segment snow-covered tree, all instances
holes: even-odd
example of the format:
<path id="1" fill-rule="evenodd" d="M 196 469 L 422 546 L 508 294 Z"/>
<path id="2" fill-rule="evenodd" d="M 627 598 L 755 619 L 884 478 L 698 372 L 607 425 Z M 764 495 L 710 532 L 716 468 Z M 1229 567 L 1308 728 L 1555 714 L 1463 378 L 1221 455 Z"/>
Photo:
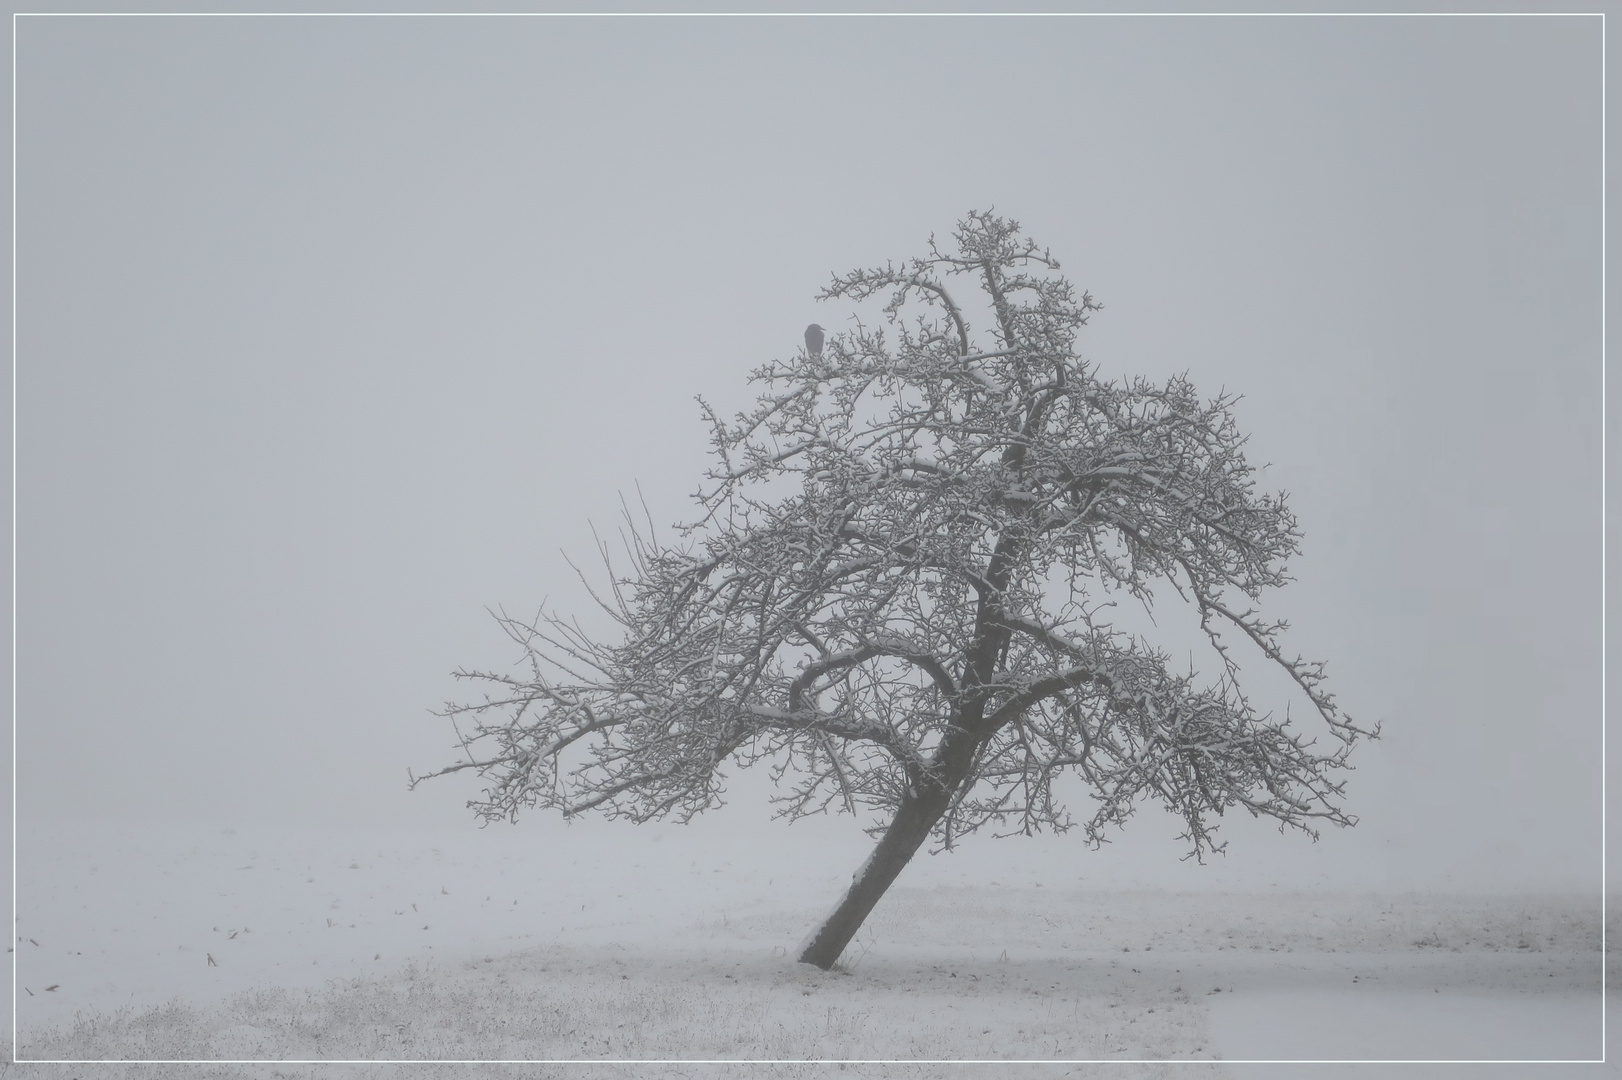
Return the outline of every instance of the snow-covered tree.
<path id="1" fill-rule="evenodd" d="M 901 870 L 932 834 L 943 847 L 988 824 L 1007 833 L 1072 827 L 1063 794 L 1084 792 L 1083 833 L 1096 845 L 1149 798 L 1181 817 L 1193 855 L 1216 849 L 1213 818 L 1236 806 L 1314 835 L 1317 822 L 1349 823 L 1337 774 L 1363 730 L 1342 714 L 1323 685 L 1323 664 L 1286 653 L 1281 624 L 1257 612 L 1262 592 L 1283 584 L 1300 535 L 1283 495 L 1258 492 L 1229 396 L 1202 400 L 1187 379 L 1108 381 L 1075 354 L 1077 332 L 1099 306 L 1057 274 L 1058 263 L 1009 220 L 976 211 L 958 225 L 949 251 L 931 241 L 926 257 L 834 278 L 820 300 L 885 300 L 882 327 L 853 322 L 820 351 L 765 365 L 752 374 L 763 391 L 754 410 L 725 421 L 707 407 L 717 463 L 698 499 L 702 512 L 671 547 L 638 528 L 628 538 L 631 563 L 600 601 L 619 627 L 607 641 L 558 616 L 500 620 L 528 655 L 521 673 L 458 671 L 486 689 L 481 701 L 449 705 L 466 759 L 430 775 L 475 769 L 489 785 L 472 805 L 485 819 L 509 819 L 531 806 L 644 820 L 670 815 L 684 821 L 719 802 L 725 763 L 770 765 L 781 814 L 791 818 L 832 809 L 875 813 L 877 846 L 834 911 L 808 939 L 801 960 L 829 968 Z M 1216 675 L 1204 685 L 1146 640 L 1112 626 L 1113 599 L 1148 605 L 1171 598 L 1185 606 L 1212 645 Z M 1285 716 L 1257 710 L 1241 683 L 1240 656 L 1284 672 L 1331 743 L 1321 750 Z M 957 282 L 980 289 L 972 310 Z M 1085 783 L 1055 786 L 1064 773 Z"/>

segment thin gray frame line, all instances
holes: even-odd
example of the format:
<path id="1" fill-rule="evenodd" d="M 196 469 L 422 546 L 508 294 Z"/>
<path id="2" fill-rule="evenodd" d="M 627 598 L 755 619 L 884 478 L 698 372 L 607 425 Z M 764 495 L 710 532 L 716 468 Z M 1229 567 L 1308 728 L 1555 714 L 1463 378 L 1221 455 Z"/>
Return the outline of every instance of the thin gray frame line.
<path id="1" fill-rule="evenodd" d="M 1606 294 L 1607 249 L 1606 242 L 1606 12 L 1600 11 L 12 11 L 11 16 L 11 918 L 16 924 L 16 847 L 18 770 L 16 696 L 16 446 L 18 439 L 16 396 L 16 112 L 16 44 L 19 18 L 380 18 L 776 18 L 1584 18 L 1599 17 L 1599 285 L 1602 294 L 1599 309 L 1599 579 L 1599 802 L 1599 964 L 1599 1059 L 1279 1059 L 1220 1059 L 1231 1064 L 1605 1064 L 1609 990 L 1603 965 L 1606 957 L 1607 813 L 1606 668 L 1607 522 L 1606 475 Z M 826 1059 L 829 1064 L 991 1064 L 1167 1064 L 1219 1061 L 1213 1059 L 902 1059 Z M 806 1064 L 798 1059 L 521 1059 L 440 1059 L 441 1064 Z M 370 1061 L 223 1059 L 177 1059 L 126 1064 L 429 1064 L 419 1059 L 374 1059 Z M 11 951 L 11 1061 L 24 1064 L 18 1056 L 18 953 Z M 95 1059 L 31 1059 L 26 1064 L 102 1064 Z"/>
<path id="2" fill-rule="evenodd" d="M 1311 12 L 1031 12 L 908 12 L 904 11 L 794 12 L 603 12 L 581 11 L 539 12 L 366 12 L 276 12 L 272 11 L 210 12 L 156 11 L 145 12 L 14 12 L 14 17 L 119 18 L 159 17 L 250 18 L 688 18 L 1148 18 L 1483 18 L 1487 17 L 1532 18 L 1603 17 L 1605 11 L 1513 12 L 1469 11 L 1377 12 L 1343 11 Z"/>

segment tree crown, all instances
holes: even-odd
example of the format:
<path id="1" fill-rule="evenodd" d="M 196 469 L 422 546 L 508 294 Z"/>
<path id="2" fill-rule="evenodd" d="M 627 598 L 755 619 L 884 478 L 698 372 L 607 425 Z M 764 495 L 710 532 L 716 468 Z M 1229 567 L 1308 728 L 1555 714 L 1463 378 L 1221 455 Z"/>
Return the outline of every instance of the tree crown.
<path id="1" fill-rule="evenodd" d="M 1020 832 L 1073 824 L 1053 784 L 1064 773 L 1080 774 L 1094 803 L 1083 829 L 1095 843 L 1150 796 L 1183 818 L 1194 855 L 1214 847 L 1212 817 L 1235 805 L 1312 833 L 1318 819 L 1349 825 L 1334 776 L 1363 730 L 1342 714 L 1323 685 L 1323 663 L 1285 654 L 1282 623 L 1263 620 L 1256 608 L 1265 589 L 1283 585 L 1300 536 L 1283 494 L 1259 493 L 1228 395 L 1202 401 L 1186 378 L 1106 380 L 1075 355 L 1076 334 L 1099 305 L 1058 275 L 1059 264 L 1007 218 L 971 212 L 945 251 L 932 240 L 924 257 L 833 278 L 821 300 L 885 299 L 882 324 L 830 335 L 823 351 L 766 364 L 752 374 L 763 391 L 754 410 L 724 420 L 706 406 L 717 463 L 677 547 L 633 529 L 630 567 L 599 600 L 623 632 L 618 642 L 600 642 L 557 616 L 500 621 L 527 652 L 526 673 L 458 672 L 491 688 L 479 703 L 447 705 L 468 757 L 440 773 L 475 768 L 491 784 L 474 807 L 487 818 L 510 818 L 528 806 L 647 819 L 673 813 L 684 819 L 720 801 L 722 762 L 772 761 L 784 815 L 866 807 L 891 812 L 932 785 L 949 785 L 949 805 L 934 829 L 943 843 L 993 822 Z M 1195 612 L 1221 669 L 1208 686 L 1172 671 L 1168 654 L 1110 624 L 1108 596 L 1124 592 L 1148 606 L 1167 588 Z M 1328 752 L 1249 701 L 1233 646 L 1240 641 L 1288 676 L 1335 742 Z M 979 286 L 990 318 L 978 335 L 954 290 L 962 279 Z"/>

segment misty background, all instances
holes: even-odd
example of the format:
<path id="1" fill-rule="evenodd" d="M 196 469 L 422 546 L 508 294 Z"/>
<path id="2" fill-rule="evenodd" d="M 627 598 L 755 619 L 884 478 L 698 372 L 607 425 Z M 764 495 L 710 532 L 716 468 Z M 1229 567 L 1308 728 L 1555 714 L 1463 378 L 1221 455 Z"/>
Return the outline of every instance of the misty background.
<path id="1" fill-rule="evenodd" d="M 696 394 L 728 413 L 752 401 L 748 370 L 797 349 L 807 322 L 843 330 L 849 311 L 812 300 L 832 272 L 919 255 L 972 207 L 1014 217 L 1102 304 L 1078 346 L 1108 374 L 1188 375 L 1205 394 L 1234 390 L 1264 487 L 1288 490 L 1306 535 L 1293 586 L 1270 598 L 1299 652 L 1322 658 L 1345 711 L 1385 733 L 1356 752 L 1346 800 L 1362 824 L 1309 841 L 1229 819 L 1230 863 L 1335 870 L 1367 887 L 1597 889 L 1601 836 L 1601 38 L 1599 18 L 63 18 L 24 16 L 16 21 L 16 811 L 21 847 L 41 822 L 473 828 L 467 776 L 406 790 L 406 778 L 457 760 L 451 728 L 428 711 L 459 694 L 454 667 L 504 668 L 520 656 L 485 610 L 591 612 L 565 553 L 601 584 L 592 527 L 612 538 L 624 499 L 644 499 L 656 524 L 688 519 L 709 449 Z M 762 777 L 744 775 L 706 828 L 771 845 L 825 835 L 769 824 Z M 1145 810 L 1116 846 L 1176 861 L 1176 822 Z M 1082 869 L 1093 856 L 1074 835 L 1058 850 Z"/>

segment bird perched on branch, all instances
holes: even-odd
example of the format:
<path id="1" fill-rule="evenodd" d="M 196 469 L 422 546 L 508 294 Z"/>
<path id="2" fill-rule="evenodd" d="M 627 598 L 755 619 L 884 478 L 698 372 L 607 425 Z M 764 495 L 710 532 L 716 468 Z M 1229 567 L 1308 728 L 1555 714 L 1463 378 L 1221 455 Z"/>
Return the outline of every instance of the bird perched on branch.
<path id="1" fill-rule="evenodd" d="M 806 328 L 804 336 L 808 354 L 813 358 L 820 358 L 823 348 L 825 337 L 825 331 L 820 325 L 813 323 Z"/>

